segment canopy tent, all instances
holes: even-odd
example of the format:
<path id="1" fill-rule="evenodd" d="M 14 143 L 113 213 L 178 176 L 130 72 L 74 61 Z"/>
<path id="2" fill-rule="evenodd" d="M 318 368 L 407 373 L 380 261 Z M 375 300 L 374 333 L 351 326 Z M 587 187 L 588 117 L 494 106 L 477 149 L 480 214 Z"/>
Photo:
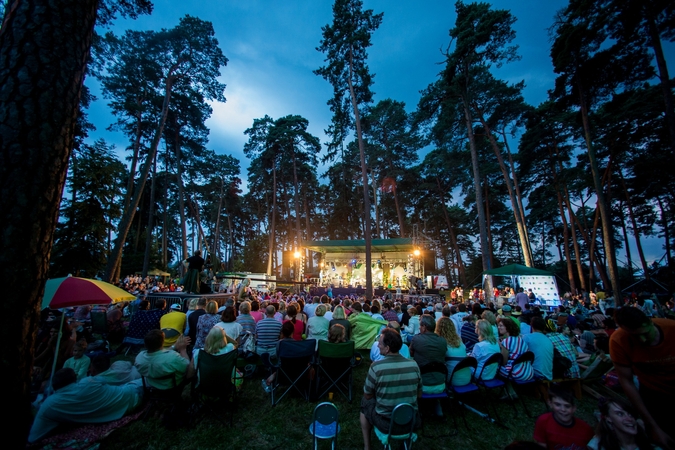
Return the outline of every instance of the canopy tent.
<path id="1" fill-rule="evenodd" d="M 531 289 L 537 299 L 547 306 L 557 306 L 561 303 L 559 293 L 555 279 L 555 275 L 551 272 L 518 264 L 512 264 L 499 268 L 490 270 L 483 272 L 483 282 L 489 276 L 511 277 L 513 287 L 517 285 L 525 290 Z"/>

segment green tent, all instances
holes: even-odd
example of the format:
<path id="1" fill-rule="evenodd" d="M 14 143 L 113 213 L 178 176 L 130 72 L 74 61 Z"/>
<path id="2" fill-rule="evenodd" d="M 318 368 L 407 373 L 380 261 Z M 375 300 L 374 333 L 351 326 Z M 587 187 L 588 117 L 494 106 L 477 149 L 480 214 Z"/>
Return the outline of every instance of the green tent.
<path id="1" fill-rule="evenodd" d="M 354 317 L 349 319 L 352 328 L 351 331 L 351 340 L 355 342 L 355 349 L 370 349 L 377 338 L 382 327 L 387 325 L 388 321 L 374 319 L 370 316 L 364 313 L 360 313 Z"/>
<path id="2" fill-rule="evenodd" d="M 506 266 L 495 269 L 493 269 L 483 272 L 483 275 L 500 276 L 519 276 L 523 275 L 546 276 L 553 276 L 553 273 L 547 271 L 529 267 L 523 265 L 517 264 L 512 264 Z"/>

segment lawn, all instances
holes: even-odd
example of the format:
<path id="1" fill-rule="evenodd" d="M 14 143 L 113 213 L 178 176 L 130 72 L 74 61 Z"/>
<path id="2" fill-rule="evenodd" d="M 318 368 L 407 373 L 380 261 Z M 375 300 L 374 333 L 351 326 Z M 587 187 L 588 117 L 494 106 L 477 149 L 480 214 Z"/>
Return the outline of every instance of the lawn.
<path id="1" fill-rule="evenodd" d="M 261 375 L 256 375 L 246 380 L 239 395 L 239 407 L 231 427 L 223 424 L 216 418 L 202 415 L 193 426 L 166 428 L 158 417 L 149 417 L 131 424 L 114 432 L 102 442 L 101 450 L 126 449 L 213 449 L 217 448 L 238 449 L 304 449 L 311 448 L 311 437 L 308 430 L 314 408 L 319 402 L 307 402 L 298 397 L 286 397 L 276 406 L 272 407 L 269 395 L 265 393 L 260 385 Z M 498 410 L 504 426 L 493 424 L 471 412 L 465 411 L 469 427 L 465 427 L 460 414 L 454 405 L 444 404 L 445 415 L 442 419 L 432 416 L 433 405 L 422 403 L 423 428 L 414 447 L 430 449 L 468 449 L 485 450 L 500 449 L 515 440 L 531 440 L 536 416 L 545 411 L 543 403 L 526 392 L 525 399 L 533 417 L 527 417 L 520 403 L 516 404 L 518 412 L 508 403 L 498 402 Z M 350 403 L 335 393 L 334 402 L 339 410 L 341 430 L 338 440 L 338 449 L 355 449 L 364 447 L 359 422 L 359 407 L 363 383 L 370 363 L 366 356 L 362 364 L 354 369 L 354 400 Z M 592 415 L 597 403 L 589 396 L 585 396 L 579 404 L 577 415 L 593 426 L 597 423 Z M 477 409 L 485 412 L 487 407 L 483 395 L 478 395 L 467 402 Z M 374 448 L 382 447 L 373 434 Z M 327 441 L 318 448 L 331 448 Z M 457 418 L 457 428 L 453 423 L 453 417 Z M 190 419 L 186 416 L 183 423 L 188 423 Z"/>

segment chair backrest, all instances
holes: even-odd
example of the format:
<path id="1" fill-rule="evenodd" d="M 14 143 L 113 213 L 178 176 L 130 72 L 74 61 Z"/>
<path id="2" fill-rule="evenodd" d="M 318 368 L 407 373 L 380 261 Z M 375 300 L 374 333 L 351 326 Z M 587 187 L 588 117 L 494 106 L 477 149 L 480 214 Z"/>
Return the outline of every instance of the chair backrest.
<path id="1" fill-rule="evenodd" d="M 322 425 L 328 425 L 335 424 L 337 428 L 337 426 L 339 415 L 337 407 L 333 403 L 329 402 L 323 402 L 316 406 L 313 416 L 313 422 L 318 423 Z"/>
<path id="2" fill-rule="evenodd" d="M 102 311 L 91 311 L 90 316 L 92 329 L 92 333 L 103 334 L 107 333 L 107 316 L 106 312 Z"/>
<path id="3" fill-rule="evenodd" d="M 497 364 L 497 370 L 503 363 L 503 358 L 502 354 L 499 352 L 490 356 L 485 362 L 477 378 L 477 379 L 482 380 L 483 378 L 483 373 L 485 372 L 486 368 L 495 364 Z"/>
<path id="4" fill-rule="evenodd" d="M 468 356 L 461 360 L 454 368 L 450 378 L 449 382 L 452 386 L 453 379 L 455 376 L 464 370 L 469 370 L 473 369 L 475 371 L 477 367 L 477 361 L 475 357 Z M 468 378 L 471 380 L 471 377 Z"/>
<path id="5" fill-rule="evenodd" d="M 526 351 L 517 357 L 513 362 L 509 371 L 508 378 L 512 377 L 513 370 L 518 366 L 522 364 L 528 364 L 532 365 L 534 361 L 535 357 L 534 353 L 530 351 Z"/>
<path id="6" fill-rule="evenodd" d="M 232 375 L 238 356 L 236 351 L 231 351 L 222 355 L 212 355 L 203 350 L 199 350 L 197 366 L 196 370 L 199 375 L 199 382 L 198 389 L 205 393 L 210 393 L 215 396 L 231 389 L 232 385 Z"/>
<path id="7" fill-rule="evenodd" d="M 354 356 L 355 348 L 355 343 L 352 341 L 341 343 L 333 343 L 324 340 L 320 340 L 318 344 L 318 356 L 322 358 L 351 358 Z"/>
<path id="8" fill-rule="evenodd" d="M 420 367 L 420 374 L 433 373 L 441 373 L 445 375 L 444 380 L 447 376 L 448 372 L 447 367 L 444 362 L 434 361 L 436 362 L 431 362 Z"/>
<path id="9" fill-rule="evenodd" d="M 314 356 L 316 347 L 316 339 L 310 339 L 298 341 L 287 339 L 279 342 L 278 352 L 277 355 L 280 360 L 287 358 L 310 358 Z"/>
<path id="10" fill-rule="evenodd" d="M 414 430 L 415 424 L 416 411 L 412 405 L 408 403 L 401 403 L 394 408 L 391 415 L 390 427 L 388 436 L 402 436 L 411 437 Z"/>

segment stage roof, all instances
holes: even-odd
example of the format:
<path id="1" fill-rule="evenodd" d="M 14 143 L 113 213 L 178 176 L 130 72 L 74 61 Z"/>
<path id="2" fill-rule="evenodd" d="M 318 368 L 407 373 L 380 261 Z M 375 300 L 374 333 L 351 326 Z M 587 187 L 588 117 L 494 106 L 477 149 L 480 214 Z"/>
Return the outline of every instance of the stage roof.
<path id="1" fill-rule="evenodd" d="M 358 253 L 365 252 L 365 240 L 327 240 L 323 241 L 304 241 L 301 246 L 316 252 L 337 253 Z M 394 239 L 373 239 L 371 242 L 371 253 L 382 252 L 410 252 L 414 250 L 412 238 L 398 238 Z"/>

